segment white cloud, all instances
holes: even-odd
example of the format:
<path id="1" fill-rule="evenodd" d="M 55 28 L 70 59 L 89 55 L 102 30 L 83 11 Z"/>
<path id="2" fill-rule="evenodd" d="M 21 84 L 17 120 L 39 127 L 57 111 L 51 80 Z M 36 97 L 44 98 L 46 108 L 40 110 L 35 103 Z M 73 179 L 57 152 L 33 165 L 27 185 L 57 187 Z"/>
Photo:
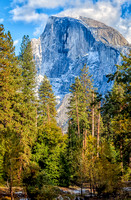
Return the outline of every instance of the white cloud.
<path id="1" fill-rule="evenodd" d="M 129 41 L 130 45 L 131 43 L 131 27 L 129 27 L 129 28 L 126 34 L 125 33 L 127 41 Z"/>
<path id="2" fill-rule="evenodd" d="M 13 20 L 16 21 L 24 21 L 29 23 L 32 22 L 37 22 L 45 20 L 47 20 L 48 16 L 46 14 L 42 13 L 40 14 L 36 12 L 36 11 L 31 8 L 27 6 L 19 7 L 18 6 L 10 12 L 13 16 Z"/>
<path id="3" fill-rule="evenodd" d="M 65 6 L 66 3 L 68 3 L 68 0 L 52 0 L 54 1 L 48 0 L 37 0 L 39 1 L 35 0 L 29 0 L 28 5 L 31 7 L 36 9 L 37 8 L 47 8 L 51 9 L 61 6 Z"/>
<path id="4" fill-rule="evenodd" d="M 14 44 L 15 47 L 19 42 L 19 40 L 15 40 L 13 44 Z"/>
<path id="5" fill-rule="evenodd" d="M 119 3 L 119 0 L 114 0 L 113 4 L 109 1 L 105 2 L 104 1 L 100 1 L 95 4 L 90 4 L 90 7 L 87 7 L 83 8 L 83 6 L 80 8 L 78 8 L 68 9 L 58 14 L 58 16 L 67 16 L 74 17 L 78 18 L 79 16 L 83 16 L 97 20 L 106 24 L 116 29 L 117 30 L 131 43 L 131 16 L 129 16 L 125 19 L 124 20 L 121 16 L 122 13 L 120 4 L 116 4 L 118 5 L 114 7 L 114 2 L 117 3 L 115 2 Z M 127 0 L 123 0 L 124 3 Z"/>
<path id="6" fill-rule="evenodd" d="M 126 1 L 128 0 L 114 0 L 113 3 L 115 3 L 119 5 L 121 5 L 125 3 L 131 3 L 131 0 Z"/>
<path id="7" fill-rule="evenodd" d="M 119 22 L 120 23 L 116 24 L 116 29 L 121 33 L 122 33 L 125 38 L 126 38 L 129 43 L 131 43 L 131 15 L 130 17 L 129 15 L 127 19 L 120 18 Z"/>
<path id="8" fill-rule="evenodd" d="M 85 8 L 80 8 L 68 9 L 60 13 L 59 12 L 59 16 L 69 16 L 74 17 L 83 16 L 95 19 L 96 20 L 103 22 L 109 25 L 113 25 L 117 23 L 120 18 L 121 12 L 120 13 L 120 8 L 115 8 L 110 2 L 104 3 L 106 2 L 99 2 L 94 5 L 92 3 L 91 7 Z"/>
<path id="9" fill-rule="evenodd" d="M 4 21 L 4 19 L 2 18 L 0 18 L 0 23 L 3 23 Z"/>
<path id="10" fill-rule="evenodd" d="M 35 28 L 34 35 L 35 36 L 40 34 L 47 20 L 48 16 L 47 14 L 41 12 L 40 14 L 37 10 L 38 9 L 52 9 L 52 15 L 54 15 L 53 10 L 55 8 L 63 7 L 64 11 L 60 13 L 57 14 L 60 16 L 66 16 L 77 17 L 81 15 L 82 16 L 88 17 L 102 22 L 108 25 L 113 27 L 119 31 L 125 36 L 128 41 L 131 40 L 130 38 L 131 28 L 131 18 L 128 13 L 128 11 L 126 15 L 125 13 L 125 18 L 124 20 L 121 16 L 122 12 L 121 7 L 124 4 L 130 4 L 131 0 L 99 0 L 95 3 L 93 3 L 93 0 L 42 0 L 36 1 L 38 0 L 13 0 L 13 3 L 14 9 L 12 9 L 11 13 L 14 21 L 24 21 L 28 23 L 29 23 L 33 22 L 39 26 Z"/>

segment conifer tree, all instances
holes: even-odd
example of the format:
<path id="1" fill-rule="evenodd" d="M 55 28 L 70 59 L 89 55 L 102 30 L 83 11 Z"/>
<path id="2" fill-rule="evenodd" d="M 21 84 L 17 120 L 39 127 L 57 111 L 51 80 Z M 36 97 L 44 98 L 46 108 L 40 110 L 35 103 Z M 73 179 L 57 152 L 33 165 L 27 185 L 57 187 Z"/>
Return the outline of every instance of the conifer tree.
<path id="1" fill-rule="evenodd" d="M 44 76 L 44 78 L 39 90 L 39 99 L 40 97 L 39 115 L 42 119 L 43 123 L 48 123 L 46 122 L 50 123 L 51 121 L 55 121 L 56 123 L 56 118 L 55 120 L 56 114 L 56 107 L 55 109 L 56 103 L 55 96 L 54 96 L 51 84 L 50 83 L 46 76 Z"/>
<path id="2" fill-rule="evenodd" d="M 83 107 L 85 108 L 85 112 L 84 110 L 85 115 L 83 120 L 84 124 L 83 131 L 83 137 L 85 145 L 86 147 L 86 138 L 88 133 L 88 136 L 91 132 L 92 130 L 92 134 L 94 137 L 94 119 L 95 107 L 93 103 L 94 103 L 94 99 L 96 95 L 94 93 L 93 82 L 92 77 L 89 73 L 89 69 L 85 64 L 83 68 L 81 71 L 80 80 L 84 90 L 83 92 L 84 98 L 85 99 L 83 103 Z"/>
<path id="3" fill-rule="evenodd" d="M 19 89 L 18 80 L 18 75 L 20 74 L 19 70 L 17 66 L 18 62 L 16 57 L 15 56 L 12 38 L 9 31 L 8 34 L 6 34 L 4 33 L 4 29 L 2 25 L 0 27 L 0 72 L 1 70 L 0 77 L 0 87 L 1 91 L 0 93 L 1 111 L 1 119 L 0 117 L 1 125 L 1 130 L 4 130 L 9 126 L 13 125 L 13 121 L 12 123 L 10 123 L 13 118 L 13 114 L 12 103 L 14 106 L 14 102 L 13 101 L 16 94 L 18 87 Z"/>
<path id="4" fill-rule="evenodd" d="M 75 123 L 77 126 L 78 132 L 83 138 L 84 143 L 82 144 L 84 145 L 87 134 L 90 134 L 91 132 L 91 128 L 92 118 L 91 120 L 92 115 L 91 111 L 94 105 L 92 106 L 93 97 L 94 91 L 91 79 L 91 75 L 90 77 L 88 70 L 88 67 L 85 65 L 81 71 L 81 73 L 80 78 L 77 77 L 74 84 L 72 84 L 71 89 L 72 94 L 70 102 L 70 108 L 69 116 L 71 119 L 72 123 L 77 122 Z"/>
<path id="5" fill-rule="evenodd" d="M 83 97 L 83 90 L 82 86 L 78 77 L 75 79 L 75 83 L 71 85 L 71 89 L 70 90 L 72 94 L 71 97 L 70 101 L 69 114 L 70 118 L 72 118 L 72 122 L 71 122 L 75 129 L 76 126 L 76 133 L 80 138 L 80 123 L 82 115 L 81 114 L 82 108 L 81 110 L 82 104 L 81 104 Z"/>
<path id="6" fill-rule="evenodd" d="M 31 148 L 35 141 L 37 132 L 36 127 L 37 112 L 36 111 L 36 96 L 35 92 L 36 82 L 36 73 L 35 64 L 33 60 L 33 56 L 32 52 L 31 43 L 29 37 L 30 36 L 24 36 L 22 40 L 20 56 L 19 57 L 20 63 L 20 67 L 22 71 L 21 82 L 21 90 L 20 95 L 19 102 L 17 105 L 17 107 L 19 122 L 21 128 L 20 133 L 20 142 L 19 146 L 20 150 L 19 157 L 20 166 L 19 171 L 19 175 L 20 183 L 22 180 L 22 169 L 26 168 L 30 163 L 31 155 Z"/>
<path id="7" fill-rule="evenodd" d="M 45 180 L 46 184 L 52 183 L 53 184 L 59 184 L 59 180 L 61 176 L 61 164 L 60 166 L 61 156 L 62 152 L 64 152 L 65 145 L 64 142 L 64 138 L 62 135 L 61 129 L 57 126 L 56 119 L 56 110 L 55 105 L 56 107 L 56 102 L 52 87 L 49 81 L 46 76 L 45 76 L 41 85 L 39 89 L 39 96 L 38 117 L 38 132 L 37 141 L 33 148 L 33 160 L 40 165 L 40 173 Z"/>
<path id="8" fill-rule="evenodd" d="M 24 101 L 27 102 L 34 101 L 35 97 L 36 78 L 36 69 L 35 64 L 33 58 L 32 50 L 31 46 L 31 42 L 28 35 L 23 37 L 21 45 L 20 57 L 22 72 L 23 83 L 22 88 L 23 86 L 22 90 L 24 97 Z"/>
<path id="9" fill-rule="evenodd" d="M 116 65 L 117 69 L 116 73 L 108 75 L 109 81 L 114 80 L 114 85 L 112 91 L 107 95 L 105 103 L 103 107 L 104 113 L 104 117 L 105 123 L 108 128 L 108 132 L 110 136 L 111 139 L 111 135 L 116 148 L 119 151 L 121 164 L 121 169 L 123 173 L 124 167 L 126 170 L 130 159 L 130 130 L 130 89 L 131 61 L 131 52 L 126 56 L 122 56 L 123 60 L 122 65 Z M 108 122 L 107 120 L 108 117 Z"/>
<path id="10" fill-rule="evenodd" d="M 70 169 L 72 172 L 72 181 L 76 181 L 77 179 L 77 174 L 79 178 L 79 173 L 83 168 L 83 164 L 80 163 L 84 163 L 84 158 L 86 146 L 86 143 L 87 135 L 91 135 L 92 131 L 92 111 L 91 113 L 92 107 L 93 95 L 94 91 L 92 83 L 91 78 L 88 71 L 88 67 L 85 65 L 81 71 L 81 75 L 75 79 L 75 83 L 71 85 L 71 96 L 69 110 L 69 128 L 68 132 L 69 144 L 68 142 L 69 148 L 69 163 L 72 162 Z"/>
<path id="11" fill-rule="evenodd" d="M 16 173 L 17 175 L 18 161 L 18 154 L 19 152 L 18 147 L 19 139 L 18 135 L 19 131 L 18 122 L 16 118 L 17 115 L 15 111 L 15 107 L 18 100 L 19 92 L 20 88 L 19 79 L 21 73 L 19 68 L 18 67 L 18 61 L 16 56 L 15 56 L 13 44 L 13 40 L 12 40 L 10 32 L 6 34 L 4 33 L 4 29 L 3 25 L 0 25 L 0 79 L 0 114 L 1 112 L 0 119 L 0 134 L 1 148 L 4 148 L 4 151 L 1 149 L 4 159 L 3 159 L 2 163 L 4 167 L 4 178 L 9 182 L 10 186 L 11 199 L 13 199 L 13 194 L 12 187 L 15 179 L 16 180 L 17 180 Z"/>

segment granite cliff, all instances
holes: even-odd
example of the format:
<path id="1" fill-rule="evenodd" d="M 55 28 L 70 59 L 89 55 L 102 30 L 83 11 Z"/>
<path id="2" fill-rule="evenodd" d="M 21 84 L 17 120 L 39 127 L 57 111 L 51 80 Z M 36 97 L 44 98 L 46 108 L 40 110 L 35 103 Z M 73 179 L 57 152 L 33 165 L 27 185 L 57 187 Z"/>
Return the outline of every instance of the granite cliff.
<path id="1" fill-rule="evenodd" d="M 120 56 L 120 52 L 125 53 L 130 46 L 126 40 L 119 32 L 112 28 L 102 23 L 89 18 L 81 17 L 78 19 L 67 17 L 55 17 L 53 16 L 49 18 L 45 28 L 39 39 L 32 39 L 32 46 L 34 58 L 36 62 L 38 74 L 38 83 L 40 78 L 46 74 L 49 79 L 50 79 L 55 95 L 60 97 L 60 101 L 63 99 L 62 103 L 58 109 L 58 121 L 61 126 L 65 126 L 67 119 L 67 115 L 63 121 L 63 115 L 61 111 L 67 104 L 68 95 L 70 86 L 74 81 L 74 78 L 80 74 L 81 69 L 85 63 L 89 66 L 89 71 L 93 76 L 94 82 L 94 86 L 97 87 L 99 92 L 103 95 L 112 87 L 112 83 L 107 83 L 106 75 L 115 72 L 116 69 L 115 64 L 121 62 Z M 66 111 L 62 112 L 65 113 Z M 66 95 L 64 99 L 63 98 Z"/>

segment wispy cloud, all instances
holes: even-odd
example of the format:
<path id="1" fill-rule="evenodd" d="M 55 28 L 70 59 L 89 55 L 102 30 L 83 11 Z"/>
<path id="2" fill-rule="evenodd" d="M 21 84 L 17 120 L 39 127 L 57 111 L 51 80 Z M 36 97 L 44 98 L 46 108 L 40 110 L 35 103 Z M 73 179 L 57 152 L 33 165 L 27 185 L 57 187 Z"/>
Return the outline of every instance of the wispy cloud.
<path id="1" fill-rule="evenodd" d="M 131 16 L 129 12 L 125 10 L 125 14 L 123 19 L 122 14 L 122 5 L 126 5 L 126 6 L 131 4 L 131 0 L 109 0 L 105 1 L 103 0 L 99 0 L 94 3 L 94 1 L 92 0 L 52 0 L 54 1 L 48 0 L 13 0 L 13 7 L 10 13 L 12 14 L 12 19 L 15 21 L 23 21 L 29 23 L 33 22 L 34 23 L 38 25 L 35 29 L 34 34 L 36 36 L 40 34 L 40 33 L 43 29 L 43 27 L 47 20 L 48 16 L 49 15 L 42 10 L 47 9 L 48 9 L 52 10 L 52 14 L 54 14 L 52 9 L 61 8 L 65 11 L 57 14 L 60 16 L 65 16 L 78 17 L 79 15 L 89 17 L 105 23 L 106 24 L 113 27 L 122 33 L 130 43 L 131 41 L 130 35 L 131 31 Z"/>
<path id="2" fill-rule="evenodd" d="M 36 12 L 36 11 L 28 6 L 18 7 L 18 6 L 11 11 L 10 12 L 13 16 L 13 20 L 16 21 L 24 21 L 29 23 L 32 22 L 37 22 L 45 20 L 47 20 L 48 16 L 46 14 L 42 13 L 41 14 Z"/>
<path id="3" fill-rule="evenodd" d="M 33 0 L 29 0 L 28 3 L 29 6 L 36 9 L 37 8 L 46 8 L 53 9 L 57 7 L 62 7 L 66 5 L 68 2 L 68 5 L 70 1 L 68 0 L 56 0 L 50 1 L 52 0 L 48 1 L 50 0 L 38 0 L 40 1 Z"/>
<path id="4" fill-rule="evenodd" d="M 15 47 L 19 42 L 19 40 L 15 40 L 13 44 L 14 44 Z"/>
<path id="5" fill-rule="evenodd" d="M 0 23 L 3 23 L 4 21 L 4 19 L 2 18 L 0 18 Z"/>
<path id="6" fill-rule="evenodd" d="M 65 16 L 76 17 L 83 16 L 91 18 L 97 20 L 117 29 L 128 41 L 129 42 L 131 43 L 131 16 L 128 12 L 124 15 L 127 17 L 123 18 L 121 17 L 122 15 L 122 10 L 121 6 L 123 1 L 123 3 L 127 2 L 126 0 L 122 0 L 121 3 L 119 0 L 115 0 L 113 1 L 106 1 L 108 2 L 102 1 L 98 1 L 96 4 L 90 3 L 90 6 L 85 6 L 86 4 L 86 2 L 84 6 L 82 4 L 80 8 L 76 7 L 78 8 L 67 9 L 57 15 L 60 16 Z M 128 2 L 129 4 L 129 1 Z"/>
<path id="7" fill-rule="evenodd" d="M 113 25 L 117 23 L 120 18 L 121 13 L 119 8 L 117 9 L 113 7 L 110 3 L 103 3 L 101 2 L 96 4 L 86 8 L 81 7 L 83 8 L 78 8 L 68 9 L 58 14 L 60 16 L 67 16 L 76 17 L 76 18 L 80 16 L 83 16 L 95 19 L 99 21 L 104 22 L 109 25 Z"/>
<path id="8" fill-rule="evenodd" d="M 129 17 L 125 19 L 121 18 L 120 19 L 118 25 L 117 23 L 115 27 L 120 33 L 124 34 L 123 35 L 131 45 L 131 16 L 127 16 Z"/>

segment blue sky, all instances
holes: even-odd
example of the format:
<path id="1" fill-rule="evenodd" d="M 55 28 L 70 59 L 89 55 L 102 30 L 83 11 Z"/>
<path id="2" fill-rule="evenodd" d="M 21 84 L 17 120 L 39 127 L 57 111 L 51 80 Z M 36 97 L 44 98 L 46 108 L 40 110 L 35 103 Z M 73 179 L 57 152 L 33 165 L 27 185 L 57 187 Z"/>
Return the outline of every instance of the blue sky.
<path id="1" fill-rule="evenodd" d="M 46 24 L 47 20 L 50 15 L 65 16 L 76 17 L 76 19 L 79 15 L 89 17 L 95 19 L 115 28 L 131 43 L 131 0 L 0 0 L 0 23 L 3 23 L 6 31 L 10 31 L 14 41 L 14 45 L 16 46 L 16 53 L 18 54 L 21 41 L 23 35 L 29 35 L 31 39 L 34 38 L 38 38 L 43 31 Z"/>

